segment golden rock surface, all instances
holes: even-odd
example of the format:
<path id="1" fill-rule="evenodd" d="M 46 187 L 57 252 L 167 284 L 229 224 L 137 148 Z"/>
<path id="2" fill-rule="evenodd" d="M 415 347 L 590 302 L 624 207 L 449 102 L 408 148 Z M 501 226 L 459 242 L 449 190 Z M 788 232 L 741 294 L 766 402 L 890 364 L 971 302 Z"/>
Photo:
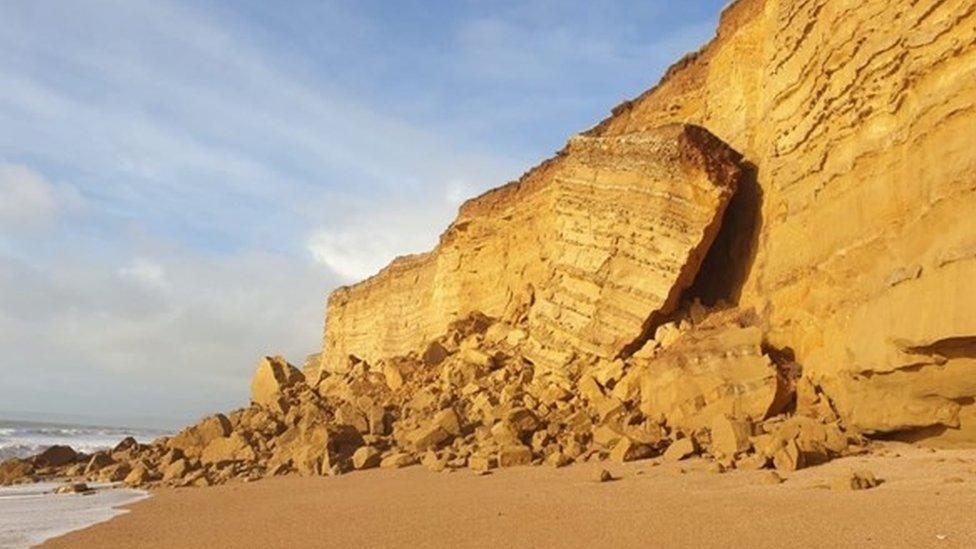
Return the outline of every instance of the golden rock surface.
<path id="1" fill-rule="evenodd" d="M 419 350 L 453 320 L 475 311 L 520 327 L 534 351 L 526 353 L 535 364 L 557 369 L 580 354 L 612 359 L 638 351 L 653 327 L 690 294 L 712 304 L 720 300 L 758 311 L 763 344 L 783 352 L 801 366 L 803 379 L 850 429 L 869 434 L 886 433 L 943 443 L 976 442 L 976 147 L 976 5 L 970 0 L 892 2 L 885 0 L 739 0 L 725 9 L 714 41 L 674 65 L 656 87 L 614 109 L 611 117 L 571 140 L 564 151 L 515 182 L 468 202 L 433 253 L 399 259 L 370 280 L 335 292 L 329 302 L 322 357 L 325 372 L 348 371 L 351 355 L 369 363 Z M 689 125 L 700 126 L 743 155 L 742 161 L 713 139 L 692 139 Z"/>
<path id="2" fill-rule="evenodd" d="M 642 337 L 649 318 L 673 311 L 684 288 L 690 285 L 718 228 L 720 219 L 740 175 L 738 154 L 699 127 L 672 125 L 611 137 L 575 137 L 557 157 L 541 165 L 519 180 L 466 203 L 433 252 L 399 259 L 377 275 L 361 283 L 336 290 L 330 297 L 322 357 L 327 372 L 346 372 L 351 365 L 350 356 L 368 363 L 414 351 L 445 332 L 449 323 L 474 311 L 513 323 L 525 319 L 528 332 L 540 349 L 577 350 L 612 359 Z M 547 356 L 540 351 L 536 361 L 544 362 Z"/>

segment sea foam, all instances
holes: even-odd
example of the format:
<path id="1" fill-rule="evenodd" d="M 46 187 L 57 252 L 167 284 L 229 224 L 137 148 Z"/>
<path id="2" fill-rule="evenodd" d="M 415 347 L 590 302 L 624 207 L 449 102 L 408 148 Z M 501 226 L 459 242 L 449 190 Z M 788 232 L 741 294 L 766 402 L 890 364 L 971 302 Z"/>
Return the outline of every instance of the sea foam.
<path id="1" fill-rule="evenodd" d="M 90 484 L 97 491 L 91 495 L 71 494 L 53 494 L 58 483 L 38 483 L 0 488 L 0 548 L 5 549 L 30 547 L 52 538 L 105 521 L 128 511 L 117 508 L 149 497 L 145 491 L 114 487 L 103 484 Z"/>

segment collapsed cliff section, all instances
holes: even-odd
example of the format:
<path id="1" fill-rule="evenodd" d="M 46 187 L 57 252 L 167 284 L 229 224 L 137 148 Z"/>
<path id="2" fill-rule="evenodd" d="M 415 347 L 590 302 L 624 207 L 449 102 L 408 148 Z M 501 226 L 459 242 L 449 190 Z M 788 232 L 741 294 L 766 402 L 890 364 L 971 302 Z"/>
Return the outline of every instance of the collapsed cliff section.
<path id="1" fill-rule="evenodd" d="M 925 440 L 932 444 L 976 443 L 976 415 L 972 339 L 976 334 L 976 293 L 970 283 L 976 272 L 976 157 L 971 144 L 976 120 L 976 5 L 967 0 L 899 2 L 848 0 L 739 0 L 726 9 L 715 40 L 674 66 L 658 86 L 619 107 L 586 135 L 610 137 L 674 121 L 702 125 L 740 152 L 754 168 L 756 214 L 739 216 L 739 235 L 727 235 L 737 255 L 708 263 L 743 279 L 735 284 L 701 284 L 702 295 L 726 295 L 760 312 L 769 343 L 794 354 L 807 380 L 829 397 L 847 424 L 873 436 Z"/>
<path id="2" fill-rule="evenodd" d="M 451 322 L 475 312 L 512 324 L 524 323 L 535 350 L 533 363 L 558 370 L 568 358 L 560 356 L 580 352 L 608 359 L 630 353 L 653 333 L 654 324 L 677 308 L 681 294 L 692 282 L 719 228 L 723 213 L 743 173 L 739 154 L 700 127 L 675 124 L 608 137 L 573 137 L 559 155 L 515 182 L 466 203 L 433 252 L 401 259 L 363 283 L 337 290 L 330 296 L 322 356 L 325 373 L 343 373 L 360 360 L 374 365 L 385 358 L 411 353 L 443 333 Z"/>
<path id="3" fill-rule="evenodd" d="M 398 262 L 374 279 L 332 295 L 323 347 L 325 371 L 340 371 L 358 358 L 370 362 L 415 348 L 441 332 L 451 320 L 476 310 L 508 322 L 524 313 L 535 320 L 531 335 L 540 340 L 533 360 L 557 368 L 579 349 L 606 357 L 632 328 L 632 314 L 642 318 L 646 329 L 617 355 L 631 354 L 673 307 L 668 297 L 659 309 L 632 291 L 662 272 L 670 273 L 653 285 L 658 298 L 671 292 L 709 304 L 729 302 L 757 310 L 765 343 L 802 365 L 803 380 L 824 396 L 848 425 L 872 436 L 927 440 L 931 443 L 976 443 L 976 394 L 970 341 L 976 334 L 976 293 L 969 282 L 976 276 L 976 162 L 970 133 L 976 122 L 976 8 L 967 0 L 932 0 L 908 3 L 852 0 L 738 0 L 725 9 L 714 41 L 674 65 L 656 87 L 614 109 L 611 116 L 573 141 L 610 142 L 674 123 L 702 126 L 743 155 L 738 186 L 714 237 L 710 230 L 687 257 L 695 258 L 710 238 L 716 241 L 706 259 L 651 266 L 654 247 L 643 247 L 638 256 L 649 263 L 639 275 L 623 272 L 623 291 L 607 290 L 617 282 L 592 269 L 581 276 L 552 260 L 558 220 L 539 211 L 555 211 L 555 197 L 542 182 L 555 181 L 566 167 L 566 151 L 517 182 L 470 202 L 435 253 Z M 567 263 L 606 265 L 587 256 L 603 244 L 584 245 Z M 698 278 L 685 290 L 686 274 L 668 271 L 679 263 Z M 595 208 L 589 218 L 600 220 L 607 214 Z M 482 243 L 508 240 L 497 248 Z"/>

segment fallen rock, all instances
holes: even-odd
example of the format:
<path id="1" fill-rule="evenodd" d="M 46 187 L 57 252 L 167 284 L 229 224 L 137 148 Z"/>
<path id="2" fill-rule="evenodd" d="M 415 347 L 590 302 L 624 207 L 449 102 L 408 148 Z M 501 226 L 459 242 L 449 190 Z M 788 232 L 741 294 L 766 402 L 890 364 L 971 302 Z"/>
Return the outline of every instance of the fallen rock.
<path id="1" fill-rule="evenodd" d="M 712 454 L 717 457 L 727 456 L 732 457 L 751 448 L 752 427 L 750 421 L 734 420 L 723 414 L 715 416 L 710 427 L 711 440 L 709 448 Z"/>
<path id="2" fill-rule="evenodd" d="M 284 390 L 304 380 L 302 373 L 280 356 L 262 358 L 252 379 L 251 388 L 251 401 L 260 406 L 283 413 L 287 411 L 281 405 Z"/>
<path id="3" fill-rule="evenodd" d="M 375 448 L 368 446 L 364 446 L 357 449 L 352 456 L 352 463 L 354 468 L 358 470 L 373 468 L 379 466 L 381 462 L 381 452 Z"/>
<path id="4" fill-rule="evenodd" d="M 397 452 L 386 457 L 381 460 L 380 465 L 381 468 L 401 468 L 413 465 L 417 462 L 414 457 L 407 453 L 401 452 Z"/>
<path id="5" fill-rule="evenodd" d="M 638 443 L 626 437 L 619 440 L 610 453 L 610 459 L 619 463 L 621 463 L 643 459 L 650 457 L 653 453 L 653 449 L 647 445 Z"/>
<path id="6" fill-rule="evenodd" d="M 97 474 L 98 480 L 102 482 L 121 482 L 128 476 L 131 471 L 131 466 L 127 463 L 115 463 L 99 470 Z"/>
<path id="7" fill-rule="evenodd" d="M 198 457 L 211 442 L 216 439 L 229 436 L 232 430 L 232 425 L 226 416 L 222 414 L 217 414 L 203 419 L 197 424 L 187 428 L 168 440 L 167 447 L 180 450 L 186 457 Z"/>
<path id="8" fill-rule="evenodd" d="M 16 458 L 11 458 L 0 463 L 0 485 L 9 485 L 22 480 L 28 479 L 34 470 L 34 466 L 29 461 Z"/>
<path id="9" fill-rule="evenodd" d="M 135 487 L 143 485 L 152 480 L 154 476 L 149 466 L 142 462 L 137 462 L 132 468 L 128 475 L 122 480 L 126 485 Z"/>
<path id="10" fill-rule="evenodd" d="M 762 474 L 759 478 L 760 484 L 770 485 L 774 485 L 783 483 L 784 479 L 780 475 L 774 471 L 767 471 Z"/>
<path id="11" fill-rule="evenodd" d="M 84 470 L 84 475 L 90 475 L 96 473 L 103 468 L 115 463 L 114 459 L 106 452 L 95 452 L 89 460 Z"/>
<path id="12" fill-rule="evenodd" d="M 497 456 L 498 467 L 508 467 L 531 464 L 533 457 L 531 449 L 523 445 L 509 445 L 500 449 Z"/>
<path id="13" fill-rule="evenodd" d="M 162 479 L 164 481 L 170 481 L 183 478 L 189 471 L 189 465 L 186 459 L 179 458 L 164 469 Z"/>
<path id="14" fill-rule="evenodd" d="M 468 467 L 474 471 L 479 472 L 488 471 L 495 468 L 498 463 L 496 458 L 489 456 L 477 454 L 469 457 L 467 463 Z"/>
<path id="15" fill-rule="evenodd" d="M 594 480 L 597 482 L 607 482 L 615 480 L 615 478 L 608 470 L 604 469 L 600 469 L 595 473 Z"/>
<path id="16" fill-rule="evenodd" d="M 830 488 L 836 490 L 861 490 L 870 489 L 878 486 L 883 482 L 879 479 L 877 479 L 873 473 L 869 471 L 854 471 L 847 475 L 835 478 L 830 484 Z"/>
<path id="17" fill-rule="evenodd" d="M 36 467 L 57 467 L 73 463 L 78 459 L 78 454 L 71 447 L 62 445 L 53 445 L 31 459 Z"/>
<path id="18" fill-rule="evenodd" d="M 84 495 L 94 493 L 94 491 L 86 483 L 69 483 L 57 487 L 54 491 L 55 494 L 82 494 Z"/>
<path id="19" fill-rule="evenodd" d="M 674 441 L 663 454 L 663 460 L 670 462 L 675 462 L 683 460 L 696 454 L 697 452 L 697 446 L 692 439 L 687 437 Z"/>
<path id="20" fill-rule="evenodd" d="M 694 327 L 670 347 L 650 360 L 637 361 L 629 374 L 640 379 L 640 410 L 648 417 L 663 417 L 669 426 L 688 433 L 708 428 L 720 417 L 733 411 L 741 421 L 760 421 L 783 410 L 792 397 L 790 387 L 780 375 L 772 361 L 763 351 L 763 334 L 753 312 L 731 309 L 711 316 L 702 324 Z"/>
<path id="21" fill-rule="evenodd" d="M 201 454 L 200 459 L 201 463 L 206 464 L 221 464 L 231 462 L 244 462 L 256 460 L 256 454 L 248 441 L 240 434 L 235 432 L 228 436 L 213 439 L 206 447 Z"/>

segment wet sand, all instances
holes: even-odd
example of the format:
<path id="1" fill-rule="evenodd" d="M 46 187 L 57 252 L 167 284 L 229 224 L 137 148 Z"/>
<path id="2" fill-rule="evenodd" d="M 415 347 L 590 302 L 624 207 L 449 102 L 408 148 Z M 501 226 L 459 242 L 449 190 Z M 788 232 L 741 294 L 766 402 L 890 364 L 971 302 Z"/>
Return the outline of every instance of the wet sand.
<path id="1" fill-rule="evenodd" d="M 333 478 L 286 477 L 200 489 L 166 489 L 155 491 L 153 497 L 130 506 L 132 512 L 50 541 L 43 547 L 507 547 L 911 547 L 976 548 L 976 450 L 943 450 L 932 452 L 893 442 L 872 455 L 852 457 L 790 474 L 784 484 L 763 484 L 767 472 L 737 471 L 721 474 L 707 472 L 701 459 L 653 466 L 651 460 L 626 464 L 592 463 L 555 470 L 547 467 L 511 468 L 480 477 L 468 471 L 433 473 L 421 467 L 360 472 Z M 838 491 L 822 487 L 835 478 L 864 468 L 885 481 L 880 487 L 862 491 Z M 604 467 L 620 478 L 603 484 L 591 480 Z"/>

